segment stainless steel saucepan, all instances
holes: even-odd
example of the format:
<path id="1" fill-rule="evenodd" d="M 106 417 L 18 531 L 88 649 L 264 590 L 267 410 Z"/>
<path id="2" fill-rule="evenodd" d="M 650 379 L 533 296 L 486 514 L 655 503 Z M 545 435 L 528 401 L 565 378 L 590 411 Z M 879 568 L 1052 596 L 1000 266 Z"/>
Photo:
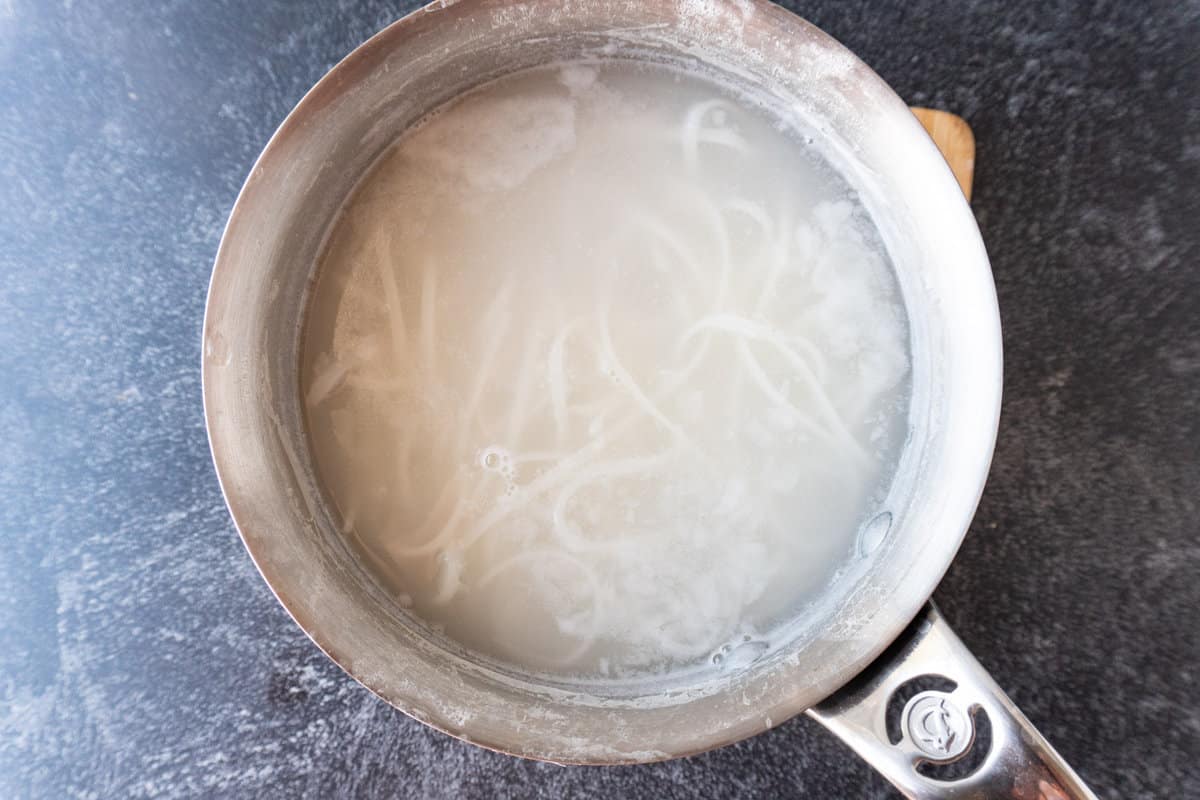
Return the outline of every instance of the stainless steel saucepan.
<path id="1" fill-rule="evenodd" d="M 319 647 L 360 682 L 407 714 L 463 740 L 515 755 L 558 762 L 604 764 L 650 761 L 688 755 L 739 740 L 807 710 L 913 798 L 1088 798 L 1094 796 L 1004 695 L 927 602 L 967 530 L 985 480 L 995 438 L 1001 387 L 1001 332 L 989 264 L 971 212 L 943 159 L 908 109 L 879 77 L 829 37 L 790 13 L 761 0 L 724 3 L 707 0 L 544 0 L 463 0 L 436 3 L 397 22 L 362 45 L 321 80 L 290 114 L 255 164 L 228 222 L 213 272 L 204 330 L 203 388 L 210 443 L 225 496 L 249 552 L 281 602 Z M 909 439 L 884 510 L 863 532 L 858 554 L 824 609 L 796 622 L 772 653 L 729 670 L 689 678 L 599 685 L 540 678 L 486 663 L 417 625 L 371 577 L 340 535 L 311 463 L 299 393 L 300 330 L 324 235 L 350 190 L 399 133 L 437 105 L 487 80 L 533 65 L 578 58 L 653 60 L 713 75 L 763 95 L 807 124 L 862 198 L 880 230 L 899 277 L 911 327 L 913 389 Z"/>

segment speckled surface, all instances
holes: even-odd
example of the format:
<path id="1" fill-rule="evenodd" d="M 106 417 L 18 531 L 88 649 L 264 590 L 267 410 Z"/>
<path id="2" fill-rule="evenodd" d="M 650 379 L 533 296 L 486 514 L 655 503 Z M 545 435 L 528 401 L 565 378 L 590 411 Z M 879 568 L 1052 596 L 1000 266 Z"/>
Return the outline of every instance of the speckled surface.
<path id="1" fill-rule="evenodd" d="M 404 718 L 339 672 L 294 626 L 257 575 L 225 512 L 207 451 L 200 401 L 199 341 L 206 284 L 223 222 L 254 156 L 295 101 L 336 60 L 413 3 L 72 1 L 0 0 L 0 560 L 0 798 L 279 797 L 895 797 L 891 789 L 812 722 L 797 718 L 749 741 L 692 759 L 648 767 L 573 769 L 518 761 L 465 746 Z M 937 596 L 948 618 L 1019 704 L 1104 798 L 1200 798 L 1200 191 L 1200 2 L 803 3 L 798 10 L 849 45 L 911 102 L 956 110 L 970 121 L 980 142 L 974 206 L 993 260 L 1005 330 L 1005 403 L 995 466 L 974 527 Z"/>

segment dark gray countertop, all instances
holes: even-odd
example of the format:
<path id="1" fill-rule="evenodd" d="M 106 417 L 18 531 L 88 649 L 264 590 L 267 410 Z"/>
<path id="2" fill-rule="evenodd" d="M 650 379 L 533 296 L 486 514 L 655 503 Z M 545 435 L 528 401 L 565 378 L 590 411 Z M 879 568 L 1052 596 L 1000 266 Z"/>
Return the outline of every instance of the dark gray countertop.
<path id="1" fill-rule="evenodd" d="M 693 759 L 645 767 L 571 769 L 512 760 L 458 743 L 391 710 L 328 662 L 279 608 L 243 550 L 221 500 L 207 450 L 200 401 L 200 332 L 207 280 L 224 219 L 257 152 L 293 104 L 341 55 L 414 4 L 377 2 L 170 2 L 0 0 L 0 681 L 0 798 L 272 797 L 893 797 L 881 779 L 807 719 L 795 719 L 751 740 Z M 922 2 L 800 4 L 800 12 L 850 46 L 911 102 L 957 111 L 972 123 L 980 145 L 974 206 L 994 264 L 1005 331 L 1005 401 L 996 460 L 977 520 L 937 596 L 951 623 L 1019 704 L 1104 798 L 1200 798 L 1200 2 Z"/>

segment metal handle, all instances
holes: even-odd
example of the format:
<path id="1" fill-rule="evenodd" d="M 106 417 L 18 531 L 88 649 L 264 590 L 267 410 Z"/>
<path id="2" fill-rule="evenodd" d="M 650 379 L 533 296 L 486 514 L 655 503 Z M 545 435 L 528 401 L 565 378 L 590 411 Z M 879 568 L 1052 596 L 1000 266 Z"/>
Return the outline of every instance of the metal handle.
<path id="1" fill-rule="evenodd" d="M 892 647 L 854 681 L 808 712 L 859 754 L 909 798 L 916 800 L 983 800 L 987 798 L 1013 798 L 1017 800 L 1097 800 L 1094 794 L 1031 724 L 960 641 L 933 604 L 928 604 Z"/>

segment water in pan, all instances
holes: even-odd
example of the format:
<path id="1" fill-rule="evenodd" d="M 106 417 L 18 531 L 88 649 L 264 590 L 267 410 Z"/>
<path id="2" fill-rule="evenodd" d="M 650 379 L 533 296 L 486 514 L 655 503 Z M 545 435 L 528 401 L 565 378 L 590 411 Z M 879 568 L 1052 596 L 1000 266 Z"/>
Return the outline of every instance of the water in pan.
<path id="1" fill-rule="evenodd" d="M 720 86 L 665 68 L 611 63 L 547 67 L 504 78 L 453 102 L 404 135 L 357 190 L 331 233 L 308 318 L 302 379 L 314 457 L 346 531 L 403 607 L 469 648 L 524 669 L 593 678 L 636 676 L 704 663 L 740 662 L 768 648 L 773 627 L 825 590 L 854 550 L 857 531 L 878 510 L 904 437 L 908 398 L 907 329 L 897 287 L 875 230 L 843 180 L 800 135 Z"/>

